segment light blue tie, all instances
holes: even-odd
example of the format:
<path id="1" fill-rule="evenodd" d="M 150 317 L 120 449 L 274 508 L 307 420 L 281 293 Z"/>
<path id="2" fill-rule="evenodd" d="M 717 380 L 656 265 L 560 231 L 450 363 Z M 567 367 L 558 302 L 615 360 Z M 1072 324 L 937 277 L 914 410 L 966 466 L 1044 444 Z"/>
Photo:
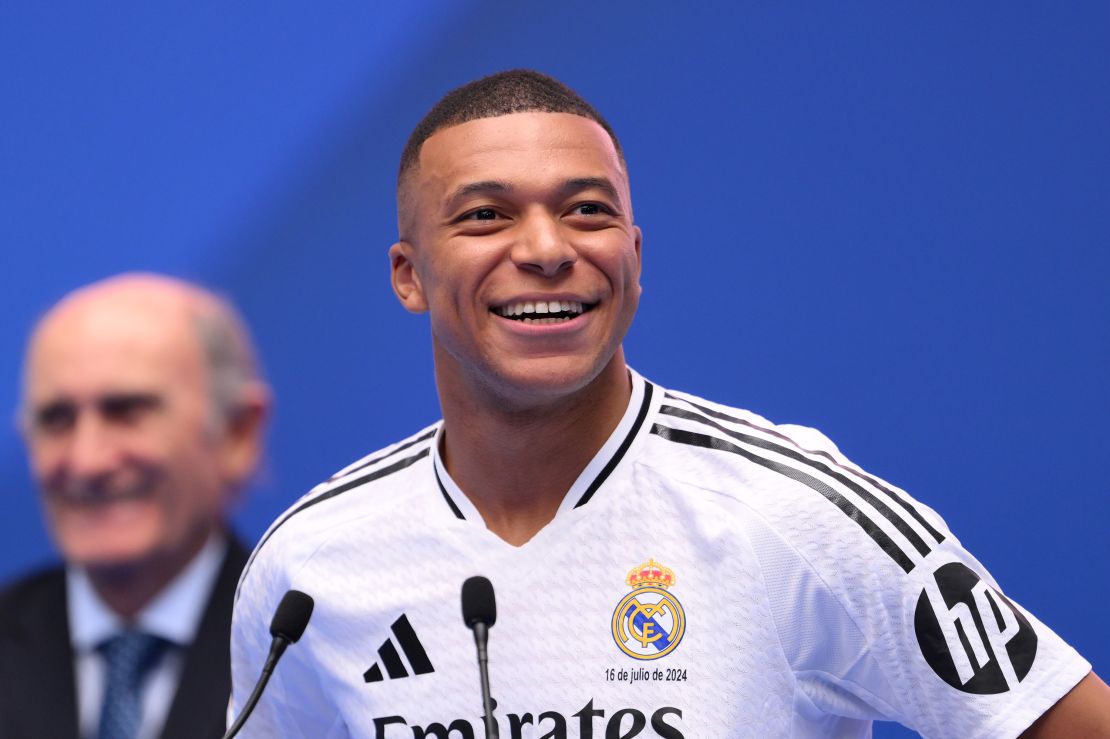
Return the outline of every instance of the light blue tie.
<path id="1" fill-rule="evenodd" d="M 104 657 L 106 668 L 106 686 L 97 735 L 97 739 L 135 739 L 141 722 L 141 692 L 145 675 L 156 664 L 167 644 L 163 638 L 127 629 L 99 645 L 98 649 Z"/>

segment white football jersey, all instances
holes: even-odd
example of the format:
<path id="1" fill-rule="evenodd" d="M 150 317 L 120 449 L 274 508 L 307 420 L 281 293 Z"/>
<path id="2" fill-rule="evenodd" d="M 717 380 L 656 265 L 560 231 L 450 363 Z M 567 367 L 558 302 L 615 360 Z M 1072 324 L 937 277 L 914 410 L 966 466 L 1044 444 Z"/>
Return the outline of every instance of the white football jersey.
<path id="1" fill-rule="evenodd" d="M 1091 666 L 1055 634 L 1010 600 L 932 511 L 902 491 L 853 467 L 823 435 L 811 429 L 774 425 L 751 413 L 664 389 L 633 373 L 633 394 L 622 422 L 568 492 L 555 518 L 523 547 L 511 546 L 486 529 L 480 515 L 447 474 L 438 451 L 439 424 L 355 464 L 310 492 L 270 527 L 242 576 L 233 626 L 233 715 L 239 712 L 258 676 L 270 642 L 268 623 L 285 590 L 294 587 L 315 597 L 315 612 L 302 640 L 287 650 L 243 736 L 473 739 L 485 736 L 475 644 L 460 612 L 460 585 L 472 575 L 486 575 L 495 587 L 498 616 L 489 639 L 489 674 L 501 738 L 866 737 L 873 719 L 895 720 L 929 737 L 1015 737 L 1087 674 Z"/>

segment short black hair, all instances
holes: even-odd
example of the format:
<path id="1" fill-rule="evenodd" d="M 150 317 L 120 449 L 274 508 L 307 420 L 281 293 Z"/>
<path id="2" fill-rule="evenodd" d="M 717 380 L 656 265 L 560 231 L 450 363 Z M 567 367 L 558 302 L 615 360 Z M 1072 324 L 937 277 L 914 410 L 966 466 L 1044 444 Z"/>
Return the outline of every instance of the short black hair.
<path id="1" fill-rule="evenodd" d="M 572 89 L 552 77 L 530 69 L 515 69 L 493 74 L 468 83 L 449 92 L 439 100 L 417 125 L 411 134 L 401 156 L 398 178 L 399 185 L 408 171 L 417 163 L 422 145 L 432 135 L 442 129 L 475 120 L 525 112 L 569 113 L 595 121 L 607 132 L 613 143 L 621 163 L 625 167 L 623 150 L 612 128 L 599 112 Z"/>

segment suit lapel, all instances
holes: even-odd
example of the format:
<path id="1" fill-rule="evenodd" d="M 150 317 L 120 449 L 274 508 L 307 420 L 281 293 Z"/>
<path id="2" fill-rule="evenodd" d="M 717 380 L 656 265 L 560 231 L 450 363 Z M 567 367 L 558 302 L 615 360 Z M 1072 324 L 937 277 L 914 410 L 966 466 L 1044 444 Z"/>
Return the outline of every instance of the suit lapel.
<path id="1" fill-rule="evenodd" d="M 198 629 L 195 641 L 186 652 L 180 681 L 160 739 L 203 739 L 222 737 L 225 731 L 226 711 L 230 695 L 230 628 L 235 589 L 241 572 L 247 561 L 247 552 L 238 541 L 232 539 Z"/>
<path id="2" fill-rule="evenodd" d="M 30 739 L 40 737 L 76 737 L 78 733 L 74 661 L 68 626 L 64 570 L 58 568 L 28 582 L 20 595 L 4 601 L 4 607 L 15 610 L 0 636 L 0 684 L 3 688 L 0 734 L 6 739 Z"/>

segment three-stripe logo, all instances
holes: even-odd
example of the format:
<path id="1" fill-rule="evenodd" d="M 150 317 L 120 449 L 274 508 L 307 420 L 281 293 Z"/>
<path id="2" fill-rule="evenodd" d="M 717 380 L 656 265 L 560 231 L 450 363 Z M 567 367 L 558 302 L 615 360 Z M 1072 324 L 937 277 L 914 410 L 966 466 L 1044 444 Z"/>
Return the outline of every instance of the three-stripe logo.
<path id="1" fill-rule="evenodd" d="M 395 639 L 415 676 L 434 672 L 433 666 L 423 646 L 406 616 L 402 614 L 391 626 L 392 638 L 387 638 L 377 651 L 381 662 L 376 662 L 363 674 L 364 682 L 370 683 L 383 681 L 382 665 L 390 679 L 407 678 L 410 673 L 394 643 Z"/>

